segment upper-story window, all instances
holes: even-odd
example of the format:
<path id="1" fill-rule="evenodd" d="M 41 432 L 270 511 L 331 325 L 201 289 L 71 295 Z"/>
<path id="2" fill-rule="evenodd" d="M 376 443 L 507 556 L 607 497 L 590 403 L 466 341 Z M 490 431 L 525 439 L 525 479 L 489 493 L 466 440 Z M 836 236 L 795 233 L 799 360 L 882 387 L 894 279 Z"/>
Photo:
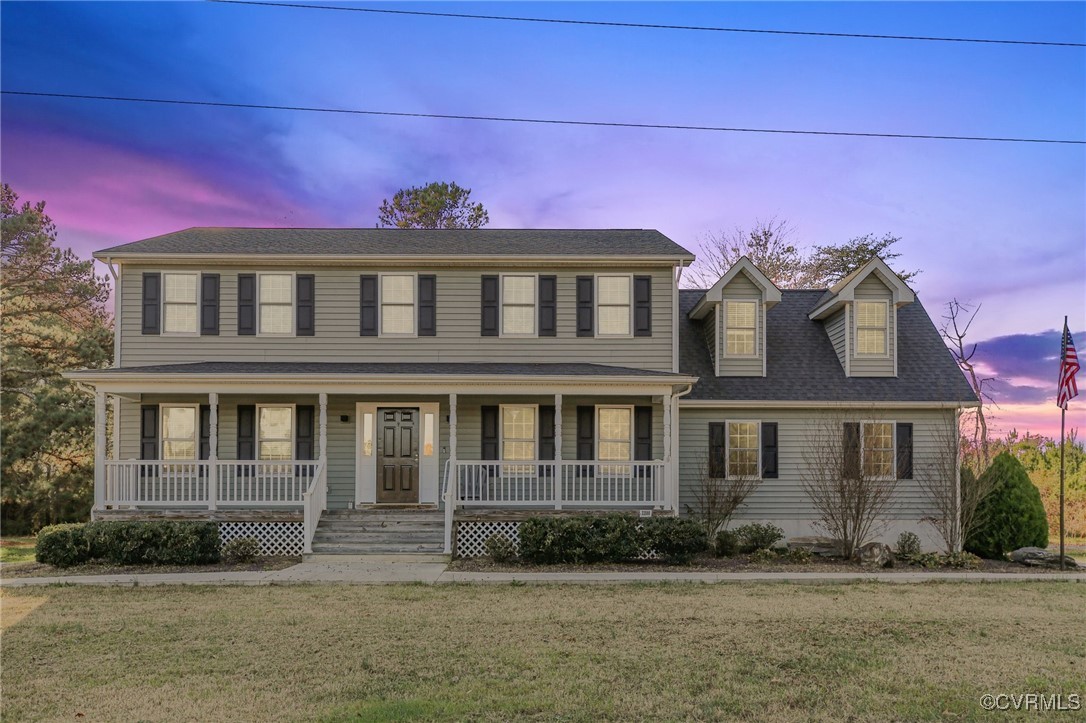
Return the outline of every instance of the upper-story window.
<path id="1" fill-rule="evenodd" d="M 627 275 L 601 275 L 597 277 L 597 302 L 598 336 L 627 336 L 631 335 L 632 277 Z"/>
<path id="2" fill-rule="evenodd" d="M 258 275 L 258 323 L 259 333 L 263 335 L 290 335 L 294 333 L 294 274 L 263 273 Z"/>
<path id="3" fill-rule="evenodd" d="M 161 433 L 162 437 L 161 448 L 162 460 L 195 460 L 197 451 L 197 417 L 198 409 L 197 405 L 161 405 Z"/>
<path id="4" fill-rule="evenodd" d="M 878 356 L 887 354 L 888 321 L 888 304 L 883 301 L 857 301 L 856 306 L 856 350 L 858 355 L 873 355 Z"/>
<path id="5" fill-rule="evenodd" d="M 259 405 L 257 409 L 257 457 L 261 460 L 291 460 L 294 442 L 293 429 L 294 406 L 290 405 Z"/>
<path id="6" fill-rule="evenodd" d="M 726 341 L 725 352 L 727 356 L 756 356 L 757 311 L 757 302 L 751 301 L 734 301 L 728 300 L 726 304 Z"/>
<path id="7" fill-rule="evenodd" d="M 502 275 L 501 280 L 501 327 L 503 336 L 534 336 L 536 332 L 537 278 L 533 275 Z"/>
<path id="8" fill-rule="evenodd" d="M 380 279 L 380 330 L 382 335 L 399 335 L 410 336 L 416 334 L 416 314 L 415 310 L 416 294 L 416 277 L 412 274 L 381 274 Z"/>
<path id="9" fill-rule="evenodd" d="M 199 275 L 195 273 L 164 273 L 162 277 L 163 291 L 162 322 L 163 332 L 167 334 L 199 334 L 199 299 L 198 295 Z"/>

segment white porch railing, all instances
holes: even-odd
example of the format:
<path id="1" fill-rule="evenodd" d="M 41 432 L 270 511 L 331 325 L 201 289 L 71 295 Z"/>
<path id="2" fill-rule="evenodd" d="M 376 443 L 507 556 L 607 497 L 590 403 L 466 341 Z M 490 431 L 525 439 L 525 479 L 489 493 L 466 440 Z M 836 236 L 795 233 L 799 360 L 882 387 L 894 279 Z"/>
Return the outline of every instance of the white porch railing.
<path id="1" fill-rule="evenodd" d="M 112 506 L 200 506 L 214 509 L 219 506 L 255 506 L 266 507 L 302 505 L 304 493 L 312 487 L 318 475 L 320 462 L 316 460 L 170 461 L 128 460 L 105 462 L 102 504 Z"/>
<path id="2" fill-rule="evenodd" d="M 463 506 L 523 507 L 528 506 L 565 507 L 659 507 L 665 504 L 665 461 L 616 462 L 596 461 L 542 461 L 520 462 L 494 461 L 457 461 L 453 464 L 451 481 L 453 504 Z"/>
<path id="3" fill-rule="evenodd" d="M 302 495 L 304 514 L 303 512 L 304 528 L 303 552 L 307 554 L 312 553 L 312 542 L 322 514 L 327 508 L 327 465 L 322 461 L 317 468 L 315 476 L 310 486 Z"/>

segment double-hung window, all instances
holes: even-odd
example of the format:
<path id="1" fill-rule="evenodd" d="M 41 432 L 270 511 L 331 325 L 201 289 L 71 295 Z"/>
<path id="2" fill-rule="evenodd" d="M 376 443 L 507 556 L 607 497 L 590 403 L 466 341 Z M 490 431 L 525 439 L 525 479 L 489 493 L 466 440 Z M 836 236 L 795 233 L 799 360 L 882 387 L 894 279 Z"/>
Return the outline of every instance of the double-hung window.
<path id="1" fill-rule="evenodd" d="M 258 297 L 259 301 L 258 316 L 259 333 L 263 335 L 275 335 L 286 336 L 294 333 L 294 274 L 263 273 L 258 275 Z"/>
<path id="2" fill-rule="evenodd" d="M 416 277 L 412 274 L 381 274 L 380 279 L 380 334 L 385 335 L 413 336 L 416 332 L 416 314 L 415 310 L 416 294 Z"/>
<path id="3" fill-rule="evenodd" d="M 597 411 L 597 422 L 598 434 L 597 455 L 600 461 L 617 462 L 628 462 L 632 460 L 633 442 L 633 408 L 629 406 L 598 406 Z M 630 469 L 628 465 L 601 465 L 601 474 L 628 474 Z"/>
<path id="4" fill-rule="evenodd" d="M 502 275 L 501 280 L 502 285 L 501 298 L 501 327 L 503 336 L 536 336 L 536 299 L 536 277 L 532 275 Z"/>
<path id="5" fill-rule="evenodd" d="M 261 460 L 289 460 L 293 458 L 294 435 L 294 405 L 257 405 L 257 458 Z"/>
<path id="6" fill-rule="evenodd" d="M 537 408 L 533 405 L 510 405 L 501 405 L 501 458 L 506 461 L 531 461 L 537 459 Z M 525 465 L 524 470 L 529 469 Z"/>
<path id="7" fill-rule="evenodd" d="M 894 444 L 894 424 L 890 422 L 863 422 L 862 427 L 862 457 L 863 473 L 865 478 L 889 478 L 894 476 L 895 453 Z"/>
<path id="8" fill-rule="evenodd" d="M 162 275 L 163 292 L 162 319 L 162 328 L 164 334 L 194 335 L 199 333 L 199 275 L 195 273 L 168 273 Z"/>
<path id="9" fill-rule="evenodd" d="M 163 460 L 196 460 L 197 453 L 198 405 L 162 405 L 160 409 L 161 421 L 161 452 Z"/>
<path id="10" fill-rule="evenodd" d="M 598 336 L 629 336 L 631 332 L 631 321 L 632 277 L 628 275 L 598 275 L 597 280 L 597 298 Z"/>
<path id="11" fill-rule="evenodd" d="M 883 301 L 857 301 L 856 306 L 856 350 L 858 355 L 873 356 L 887 355 L 888 319 L 888 304 Z"/>
<path id="12" fill-rule="evenodd" d="M 757 352 L 756 336 L 757 328 L 757 303 L 753 301 L 733 301 L 729 300 L 725 302 L 726 308 L 726 345 L 725 350 L 726 356 L 755 356 Z"/>
<path id="13" fill-rule="evenodd" d="M 760 474 L 759 456 L 760 452 L 759 439 L 759 422 L 731 421 L 727 425 L 727 474 L 729 478 L 759 478 Z"/>

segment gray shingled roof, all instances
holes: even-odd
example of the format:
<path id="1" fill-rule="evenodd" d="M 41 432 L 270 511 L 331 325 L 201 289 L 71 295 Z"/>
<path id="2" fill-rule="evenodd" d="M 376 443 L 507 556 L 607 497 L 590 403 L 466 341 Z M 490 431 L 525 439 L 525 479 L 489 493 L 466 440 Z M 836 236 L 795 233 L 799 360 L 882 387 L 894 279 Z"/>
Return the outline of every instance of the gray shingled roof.
<path id="1" fill-rule="evenodd" d="M 643 256 L 694 259 L 691 253 L 658 231 L 637 229 L 451 229 L 443 230 L 397 229 L 196 227 L 97 251 L 95 255 L 102 257 L 132 254 L 323 255 L 398 256 Z"/>
<path id="2" fill-rule="evenodd" d="M 115 368 L 92 371 L 114 375 L 137 374 L 166 374 L 221 375 L 244 374 L 316 375 L 451 375 L 471 377 L 504 376 L 577 376 L 604 377 L 611 376 L 657 378 L 669 379 L 683 376 L 675 373 L 586 363 L 375 363 L 297 362 L 222 362 L 216 361 Z"/>
<path id="3" fill-rule="evenodd" d="M 898 376 L 894 378 L 847 378 L 821 322 L 809 320 L 807 315 L 823 294 L 824 290 L 783 290 L 781 302 L 766 312 L 766 377 L 716 377 L 702 330 L 702 322 L 689 319 L 687 315 L 705 292 L 701 290 L 681 290 L 680 295 L 680 373 L 701 378 L 687 398 L 694 400 L 717 400 L 894 402 L 975 402 L 976 398 L 919 300 L 904 306 L 898 311 Z"/>

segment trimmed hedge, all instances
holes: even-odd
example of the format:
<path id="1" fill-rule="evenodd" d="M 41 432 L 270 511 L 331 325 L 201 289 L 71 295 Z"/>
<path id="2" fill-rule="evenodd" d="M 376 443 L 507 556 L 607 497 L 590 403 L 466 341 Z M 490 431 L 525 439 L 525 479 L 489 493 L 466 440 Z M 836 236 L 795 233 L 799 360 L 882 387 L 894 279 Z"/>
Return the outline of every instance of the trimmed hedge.
<path id="1" fill-rule="evenodd" d="M 43 528 L 37 535 L 36 558 L 38 562 L 63 567 L 83 564 L 92 560 L 102 560 L 116 564 L 185 565 L 213 563 L 220 560 L 220 543 L 218 523 L 211 522 L 137 521 L 100 521 L 83 524 L 61 525 Z"/>
<path id="2" fill-rule="evenodd" d="M 1048 545 L 1048 527 L 1046 515 L 1039 493 L 1019 460 L 1006 451 L 997 456 L 981 476 L 981 484 L 991 484 L 991 491 L 978 506 L 976 514 L 981 523 L 970 535 L 965 545 L 965 550 L 983 558 L 1004 560 L 1006 553 L 1022 547 L 1033 546 L 1045 549 Z"/>
<path id="3" fill-rule="evenodd" d="M 605 515 L 588 515 L 565 517 L 533 517 L 521 523 L 519 530 L 519 554 L 526 561 L 543 564 L 617 562 L 635 559 L 653 550 L 671 560 L 683 562 L 708 548 L 704 530 L 696 520 L 671 517 L 638 518 L 625 514 L 614 513 Z"/>

